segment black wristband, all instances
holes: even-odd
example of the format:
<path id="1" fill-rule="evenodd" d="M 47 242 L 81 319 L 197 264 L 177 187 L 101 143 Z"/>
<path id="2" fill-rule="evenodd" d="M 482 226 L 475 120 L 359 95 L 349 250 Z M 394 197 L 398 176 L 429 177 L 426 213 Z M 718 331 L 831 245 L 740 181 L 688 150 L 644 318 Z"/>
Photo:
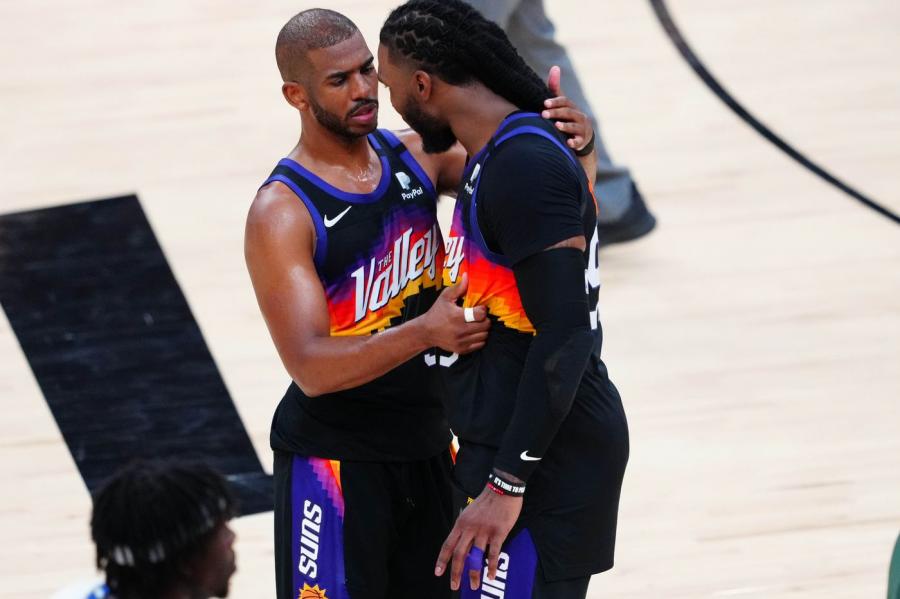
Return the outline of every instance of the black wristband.
<path id="1" fill-rule="evenodd" d="M 579 149 L 574 151 L 575 155 L 579 157 L 583 157 L 588 155 L 592 152 L 594 148 L 595 139 L 595 135 L 592 131 L 592 136 L 586 145 Z"/>
<path id="2" fill-rule="evenodd" d="M 494 472 L 489 472 L 488 477 L 488 485 L 491 489 L 499 494 L 516 497 L 521 497 L 525 494 L 526 485 L 523 483 L 516 483 L 502 477 Z"/>

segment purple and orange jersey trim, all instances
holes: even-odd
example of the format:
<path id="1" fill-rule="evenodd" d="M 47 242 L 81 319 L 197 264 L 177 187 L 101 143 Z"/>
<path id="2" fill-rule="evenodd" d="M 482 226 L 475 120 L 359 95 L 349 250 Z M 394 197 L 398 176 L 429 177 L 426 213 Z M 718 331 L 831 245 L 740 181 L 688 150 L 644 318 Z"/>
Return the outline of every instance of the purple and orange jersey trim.
<path id="1" fill-rule="evenodd" d="M 394 219 L 388 219 L 389 229 L 376 247 L 358 260 L 345 274 L 332 284 L 324 282 L 331 324 L 330 332 L 332 336 L 366 335 L 387 328 L 392 320 L 401 315 L 407 299 L 428 288 L 439 288 L 441 284 L 440 268 L 444 260 L 444 246 L 440 230 L 432 215 L 422 211 L 418 214 L 407 211 L 398 213 Z"/>
<path id="2" fill-rule="evenodd" d="M 476 224 L 466 228 L 464 221 L 462 201 L 457 200 L 447 247 L 443 273 L 444 285 L 453 285 L 464 273 L 468 273 L 468 290 L 463 302 L 465 307 L 485 306 L 489 314 L 495 317 L 507 328 L 528 334 L 534 334 L 535 330 L 524 310 L 513 273 L 510 267 L 502 263 L 502 257 L 492 253 L 487 249 Z M 474 214 L 475 209 L 474 204 L 471 209 Z"/>
<path id="3" fill-rule="evenodd" d="M 346 589 L 343 538 L 344 504 L 340 476 L 340 461 L 294 455 L 291 476 L 291 501 L 293 580 L 294 596 L 304 599 L 350 599 Z"/>
<path id="4" fill-rule="evenodd" d="M 342 519 L 344 515 L 344 501 L 340 476 L 340 461 L 317 458 L 309 458 L 309 462 L 316 477 L 319 481 L 322 488 L 331 500 L 332 504 L 338 512 Z"/>

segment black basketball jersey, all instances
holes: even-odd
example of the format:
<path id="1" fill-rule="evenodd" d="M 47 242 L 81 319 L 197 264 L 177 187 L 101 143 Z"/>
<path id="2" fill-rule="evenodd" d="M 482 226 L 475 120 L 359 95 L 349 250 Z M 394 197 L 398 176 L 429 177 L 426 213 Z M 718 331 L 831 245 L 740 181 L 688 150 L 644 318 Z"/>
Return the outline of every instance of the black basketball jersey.
<path id="1" fill-rule="evenodd" d="M 527 527 L 534 540 L 547 581 L 581 577 L 612 567 L 619 494 L 628 454 L 628 432 L 622 402 L 601 358 L 602 334 L 597 312 L 599 293 L 597 206 L 583 169 L 552 124 L 535 113 L 516 112 L 503 121 L 484 149 L 470 160 L 459 189 L 445 260 L 444 283 L 449 285 L 468 272 L 467 306 L 484 305 L 493 323 L 484 349 L 464 356 L 441 356 L 447 385 L 451 427 L 461 440 L 453 478 L 471 497 L 480 492 L 515 410 L 519 384 L 535 331 L 522 306 L 509 257 L 500 252 L 495 221 L 498 202 L 550 204 L 564 194 L 568 204 L 573 198 L 581 208 L 581 217 L 566 235 L 583 234 L 586 241 L 584 289 L 588 302 L 595 347 L 580 380 L 570 410 L 529 480 L 521 514 L 513 532 Z M 568 184 L 555 190 L 556 197 L 517 198 L 509 196 L 510 182 L 547 166 L 549 155 L 553 155 L 553 172 Z M 538 223 L 521 221 L 519 256 L 525 257 L 520 248 L 542 251 L 557 232 Z M 507 166 L 498 169 L 492 159 Z"/>
<path id="2" fill-rule="evenodd" d="M 314 264 L 326 294 L 332 336 L 371 335 L 414 318 L 429 309 L 439 293 L 444 247 L 436 216 L 436 193 L 429 178 L 401 142 L 389 131 L 379 130 L 368 136 L 368 141 L 381 159 L 382 176 L 375 190 L 368 194 L 349 193 L 335 188 L 291 159 L 282 159 L 264 184 L 278 181 L 288 186 L 307 207 L 316 230 Z M 370 461 L 424 459 L 445 450 L 450 439 L 435 371 L 426 363 L 427 352 L 417 356 L 384 375 L 360 387 L 308 398 L 293 382 L 276 410 L 271 433 L 272 448 L 330 459 Z"/>
<path id="3" fill-rule="evenodd" d="M 489 159 L 509 140 L 523 135 L 540 138 L 534 142 L 554 144 L 570 160 L 573 180 L 580 181 L 584 236 L 587 241 L 585 252 L 585 289 L 591 309 L 590 322 L 595 335 L 595 351 L 586 376 L 605 371 L 600 358 L 602 335 L 596 309 L 599 293 L 597 207 L 590 186 L 581 167 L 550 122 L 533 113 L 516 112 L 505 119 L 485 147 L 469 161 L 459 188 L 447 249 L 443 278 L 446 285 L 455 283 L 463 273 L 468 273 L 468 289 L 464 306 L 484 305 L 493 323 L 485 349 L 453 359 L 446 377 L 450 392 L 451 426 L 460 439 L 498 448 L 514 407 L 518 383 L 534 330 L 523 308 L 509 258 L 489 246 L 490 231 L 483 231 L 479 223 L 480 182 L 487 174 L 507 178 L 516 176 L 515 172 L 493 173 Z M 528 237 L 529 231 L 523 230 L 521 234 Z"/>

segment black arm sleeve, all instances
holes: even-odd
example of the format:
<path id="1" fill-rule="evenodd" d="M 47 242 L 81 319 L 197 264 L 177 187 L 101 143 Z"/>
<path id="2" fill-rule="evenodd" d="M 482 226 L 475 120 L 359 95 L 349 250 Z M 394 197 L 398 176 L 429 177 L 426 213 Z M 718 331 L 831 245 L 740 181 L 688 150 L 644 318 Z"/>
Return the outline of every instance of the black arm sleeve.
<path id="1" fill-rule="evenodd" d="M 571 408 L 574 396 L 588 362 L 593 346 L 593 337 L 589 324 L 587 296 L 584 289 L 584 259 L 581 250 L 574 248 L 558 248 L 537 253 L 518 263 L 513 269 L 525 312 L 536 329 L 536 335 L 530 345 L 517 393 L 516 405 L 494 463 L 496 468 L 526 481 L 539 462 Z"/>
<path id="2" fill-rule="evenodd" d="M 546 249 L 564 240 L 584 236 L 583 199 L 579 168 L 553 143 L 537 136 L 523 135 L 506 141 L 495 153 L 481 183 L 478 218 L 487 244 L 510 259 L 525 313 L 536 329 L 536 335 L 530 344 L 517 394 L 516 405 L 494 463 L 495 467 L 524 480 L 533 472 L 571 407 L 574 396 L 593 346 L 585 284 L 585 264 L 582 251 L 574 248 Z"/>

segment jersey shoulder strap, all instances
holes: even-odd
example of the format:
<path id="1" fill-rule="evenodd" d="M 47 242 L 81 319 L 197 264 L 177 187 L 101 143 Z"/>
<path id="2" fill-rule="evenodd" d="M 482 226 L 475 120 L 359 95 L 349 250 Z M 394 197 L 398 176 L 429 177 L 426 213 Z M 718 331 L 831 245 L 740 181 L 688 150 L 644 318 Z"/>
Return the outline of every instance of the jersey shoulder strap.
<path id="1" fill-rule="evenodd" d="M 420 180 L 426 191 L 432 198 L 436 199 L 437 195 L 434 183 L 421 165 L 415 158 L 403 142 L 392 131 L 385 129 L 378 129 L 374 134 L 379 141 L 384 144 L 385 151 L 394 156 Z"/>
<path id="2" fill-rule="evenodd" d="M 298 164 L 291 159 L 285 158 L 280 160 L 269 176 L 260 187 L 268 185 L 273 182 L 279 182 L 287 186 L 302 202 L 309 213 L 316 232 L 316 245 L 314 255 L 314 263 L 318 266 L 324 263 L 327 233 L 324 221 L 320 211 L 308 192 L 309 183 L 297 170 Z"/>
<path id="3" fill-rule="evenodd" d="M 560 135 L 553 126 L 551 121 L 544 119 L 538 113 L 524 112 L 517 112 L 507 118 L 491 141 L 492 148 L 496 148 L 508 140 L 521 135 L 536 135 L 548 140 L 562 152 L 575 166 L 580 166 L 574 153 L 562 140 Z"/>

